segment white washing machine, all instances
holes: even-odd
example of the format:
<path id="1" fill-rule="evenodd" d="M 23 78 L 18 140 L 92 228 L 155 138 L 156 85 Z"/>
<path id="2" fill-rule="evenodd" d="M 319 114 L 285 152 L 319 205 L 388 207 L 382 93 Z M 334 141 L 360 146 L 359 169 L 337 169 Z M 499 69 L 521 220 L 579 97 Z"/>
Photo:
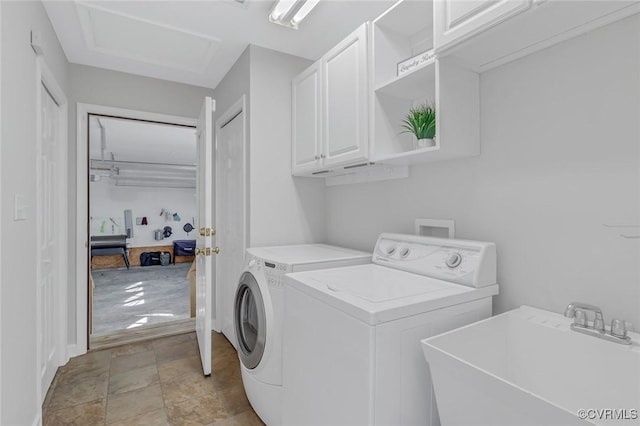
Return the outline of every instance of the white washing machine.
<path id="1" fill-rule="evenodd" d="M 281 424 L 282 392 L 282 336 L 284 301 L 284 273 L 362 264 L 371 262 L 371 254 L 353 250 L 321 244 L 300 245 L 254 248 L 248 249 L 246 259 L 247 267 L 241 276 L 236 291 L 234 306 L 234 324 L 243 382 L 247 396 L 254 410 L 267 425 L 277 425 Z"/>
<path id="2" fill-rule="evenodd" d="M 371 264 L 289 274 L 286 278 L 283 353 L 283 425 L 440 425 L 428 369 L 419 340 L 492 316 L 492 296 L 497 294 L 495 244 L 395 234 L 383 234 L 378 238 Z"/>

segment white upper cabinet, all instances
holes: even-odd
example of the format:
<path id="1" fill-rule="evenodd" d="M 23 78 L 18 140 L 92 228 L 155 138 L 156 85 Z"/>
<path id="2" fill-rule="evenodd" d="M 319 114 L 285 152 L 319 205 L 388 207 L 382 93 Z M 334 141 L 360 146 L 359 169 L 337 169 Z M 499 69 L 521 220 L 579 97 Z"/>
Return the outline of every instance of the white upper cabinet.
<path id="1" fill-rule="evenodd" d="M 631 15 L 640 12 L 640 2 L 636 0 L 515 0 L 485 1 L 435 0 L 434 7 L 434 37 L 436 54 L 440 57 L 453 57 L 460 63 L 478 72 L 483 72 L 599 27 Z"/>
<path id="2" fill-rule="evenodd" d="M 317 62 L 292 80 L 292 133 L 294 142 L 292 146 L 292 174 L 299 174 L 315 170 L 319 164 L 322 147 L 321 126 L 321 60 Z"/>
<path id="3" fill-rule="evenodd" d="M 434 0 L 434 39 L 436 52 L 448 46 L 462 41 L 503 21 L 508 18 L 529 8 L 531 0 Z"/>
<path id="4" fill-rule="evenodd" d="M 324 176 L 344 167 L 367 162 L 369 150 L 368 126 L 369 120 L 368 102 L 369 78 L 367 59 L 367 40 L 368 24 L 363 24 L 315 63 L 292 80 L 292 174 L 302 176 Z"/>
<path id="5" fill-rule="evenodd" d="M 367 25 L 363 24 L 353 33 L 337 45 L 322 58 L 322 72 L 324 96 L 323 109 L 323 129 L 324 149 L 321 155 L 324 167 L 354 161 L 366 159 L 368 154 L 368 136 L 367 132 L 368 116 L 367 99 L 368 83 L 367 60 Z"/>

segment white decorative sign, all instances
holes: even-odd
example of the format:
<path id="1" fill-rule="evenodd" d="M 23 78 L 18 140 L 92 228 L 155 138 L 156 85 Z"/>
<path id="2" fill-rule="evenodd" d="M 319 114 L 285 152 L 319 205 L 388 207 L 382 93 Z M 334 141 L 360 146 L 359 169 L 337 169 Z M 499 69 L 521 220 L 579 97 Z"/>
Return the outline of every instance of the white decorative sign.
<path id="1" fill-rule="evenodd" d="M 424 52 L 402 62 L 398 63 L 397 70 L 398 76 L 415 70 L 425 65 L 431 61 L 434 57 L 434 53 L 433 49 L 428 51 Z"/>

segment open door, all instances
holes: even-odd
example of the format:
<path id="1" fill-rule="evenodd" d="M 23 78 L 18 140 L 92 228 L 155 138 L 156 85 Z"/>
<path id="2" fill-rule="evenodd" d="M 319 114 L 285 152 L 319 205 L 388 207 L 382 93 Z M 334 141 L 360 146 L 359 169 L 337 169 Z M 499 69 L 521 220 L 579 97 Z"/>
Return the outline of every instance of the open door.
<path id="1" fill-rule="evenodd" d="M 212 326 L 213 306 L 212 294 L 214 275 L 214 255 L 218 253 L 218 247 L 213 248 L 213 242 L 215 234 L 213 213 L 215 208 L 214 177 L 213 115 L 215 110 L 215 100 L 206 96 L 200 115 L 197 128 L 197 173 L 196 190 L 199 232 L 197 237 L 196 254 L 196 332 L 204 375 L 211 375 Z"/>

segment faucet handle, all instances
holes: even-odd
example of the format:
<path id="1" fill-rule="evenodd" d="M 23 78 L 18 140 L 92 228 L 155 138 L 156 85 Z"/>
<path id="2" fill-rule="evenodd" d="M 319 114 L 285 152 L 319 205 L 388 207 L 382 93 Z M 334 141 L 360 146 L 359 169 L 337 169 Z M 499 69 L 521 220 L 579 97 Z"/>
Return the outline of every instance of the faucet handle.
<path id="1" fill-rule="evenodd" d="M 624 320 L 616 319 L 612 319 L 611 324 L 611 335 L 616 336 L 614 337 L 624 338 L 627 336 L 627 332 L 626 327 Z"/>
<path id="2" fill-rule="evenodd" d="M 602 312 L 596 310 L 593 326 L 594 329 L 604 334 L 605 330 L 604 320 Z"/>
<path id="3" fill-rule="evenodd" d="M 574 325 L 585 328 L 588 327 L 588 317 L 585 311 L 581 309 L 577 309 L 575 310 L 574 319 Z"/>

